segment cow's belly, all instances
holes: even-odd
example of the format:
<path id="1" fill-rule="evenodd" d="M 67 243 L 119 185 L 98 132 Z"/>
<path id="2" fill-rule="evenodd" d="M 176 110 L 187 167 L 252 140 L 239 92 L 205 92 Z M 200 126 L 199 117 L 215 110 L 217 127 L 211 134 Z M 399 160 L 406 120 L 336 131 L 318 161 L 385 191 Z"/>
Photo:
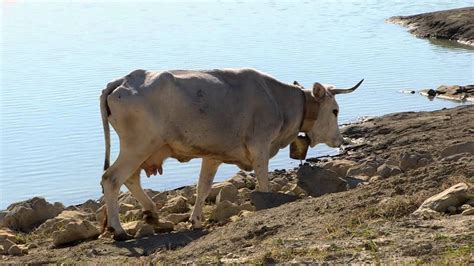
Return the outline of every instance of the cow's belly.
<path id="1" fill-rule="evenodd" d="M 174 143 L 172 144 L 168 144 L 158 149 L 142 163 L 141 168 L 145 170 L 147 176 L 156 175 L 157 173 L 162 174 L 163 172 L 163 162 L 168 158 L 174 158 L 181 162 L 186 162 L 194 158 L 208 158 L 229 164 L 233 164 L 246 171 L 252 171 L 252 164 L 244 147 L 227 152 L 224 153 L 216 151 L 211 148 L 206 148 L 191 146 L 186 146 L 180 143 Z"/>

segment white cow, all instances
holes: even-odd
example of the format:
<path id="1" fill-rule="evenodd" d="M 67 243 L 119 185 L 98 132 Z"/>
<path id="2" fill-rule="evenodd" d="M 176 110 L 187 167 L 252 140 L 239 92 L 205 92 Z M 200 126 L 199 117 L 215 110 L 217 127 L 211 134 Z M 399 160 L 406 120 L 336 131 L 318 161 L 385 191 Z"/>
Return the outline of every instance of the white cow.
<path id="1" fill-rule="evenodd" d="M 183 163 L 193 158 L 203 158 L 197 188 L 197 199 L 190 219 L 196 229 L 201 227 L 201 210 L 210 191 L 214 176 L 220 164 L 225 163 L 234 164 L 246 171 L 255 170 L 260 191 L 269 191 L 268 170 L 268 162 L 278 151 L 294 141 L 299 132 L 304 132 L 309 138 L 311 148 L 321 142 L 333 147 L 341 146 L 343 140 L 338 127 L 337 117 L 339 108 L 333 95 L 340 93 L 347 93 L 356 89 L 362 81 L 350 89 L 337 89 L 316 83 L 311 90 L 303 90 L 301 86 L 285 84 L 268 75 L 253 69 L 224 69 L 206 71 L 178 70 L 158 72 L 136 70 L 124 77 L 110 82 L 102 92 L 100 103 L 105 136 L 106 150 L 104 172 L 101 183 L 105 197 L 107 220 L 106 225 L 108 230 L 113 231 L 115 240 L 124 240 L 130 238 L 120 224 L 118 213 L 118 195 L 120 187 L 125 184 L 133 195 L 142 205 L 145 220 L 150 223 L 157 223 L 156 205 L 144 192 L 140 183 L 140 172 L 143 168 L 147 175 L 162 173 L 162 166 L 165 159 L 171 157 Z M 110 136 L 109 121 L 120 138 L 120 152 L 115 162 L 109 168 L 110 146 Z"/>

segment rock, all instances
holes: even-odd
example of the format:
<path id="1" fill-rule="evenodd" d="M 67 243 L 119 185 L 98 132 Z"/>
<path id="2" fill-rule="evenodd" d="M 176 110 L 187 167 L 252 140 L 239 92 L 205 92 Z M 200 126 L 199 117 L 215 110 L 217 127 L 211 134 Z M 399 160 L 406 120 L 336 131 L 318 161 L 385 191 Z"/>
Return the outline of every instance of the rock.
<path id="1" fill-rule="evenodd" d="M 194 186 L 186 186 L 180 190 L 180 194 L 187 199 L 187 202 L 192 205 L 196 204 L 195 203 L 196 197 L 196 187 Z"/>
<path id="2" fill-rule="evenodd" d="M 347 183 L 347 187 L 348 189 L 352 189 L 362 185 L 366 182 L 365 181 L 361 179 L 350 177 L 344 177 L 346 178 L 341 178 Z M 373 176 L 376 177 L 378 176 Z"/>
<path id="3" fill-rule="evenodd" d="M 88 212 L 93 212 L 95 213 L 101 206 L 101 204 L 96 201 L 92 200 L 87 200 L 87 201 L 80 205 L 80 210 L 82 210 Z"/>
<path id="4" fill-rule="evenodd" d="M 136 237 L 134 238 L 140 238 L 152 235 L 154 234 L 154 228 L 153 226 L 149 224 L 145 224 L 140 228 L 138 230 L 134 236 Z"/>
<path id="5" fill-rule="evenodd" d="M 17 242 L 16 239 L 15 233 L 7 228 L 4 228 L 0 229 L 0 244 L 2 244 L 7 239 L 15 243 Z"/>
<path id="6" fill-rule="evenodd" d="M 232 185 L 228 185 L 230 186 L 223 186 L 216 197 L 216 201 L 215 199 L 216 204 L 217 204 L 223 201 L 237 202 L 239 199 L 238 195 L 238 191 L 236 187 Z"/>
<path id="7" fill-rule="evenodd" d="M 106 216 L 106 212 L 105 205 L 101 206 L 96 212 L 96 216 L 95 220 L 99 223 L 102 223 L 104 220 Z"/>
<path id="8" fill-rule="evenodd" d="M 16 243 L 15 242 L 8 239 L 7 239 L 5 240 L 4 240 L 2 244 L 3 244 L 4 250 L 4 251 L 8 252 L 9 248 L 12 246 L 16 245 Z"/>
<path id="9" fill-rule="evenodd" d="M 436 91 L 432 89 L 429 89 L 427 92 L 428 96 L 433 97 L 437 96 L 436 95 Z"/>
<path id="10" fill-rule="evenodd" d="M 123 203 L 124 204 L 129 204 L 133 206 L 140 206 L 139 202 L 133 196 L 130 192 L 126 192 L 126 193 L 121 192 L 119 195 L 118 200 L 119 205 Z"/>
<path id="11" fill-rule="evenodd" d="M 390 165 L 383 163 L 385 164 L 383 164 L 377 168 L 377 173 L 380 177 L 385 178 L 401 173 L 401 172 L 400 168 L 396 166 Z"/>
<path id="12" fill-rule="evenodd" d="M 226 182 L 228 182 L 232 184 L 238 189 L 240 189 L 246 187 L 246 177 L 245 177 L 240 173 L 236 175 L 227 180 Z"/>
<path id="13" fill-rule="evenodd" d="M 460 213 L 461 211 L 461 213 L 466 210 L 471 208 L 471 205 L 467 204 L 465 204 L 461 205 L 458 209 Z"/>
<path id="14" fill-rule="evenodd" d="M 65 210 L 55 217 L 46 221 L 40 226 L 35 230 L 35 233 L 40 234 L 50 234 L 60 229 L 65 226 L 69 223 L 74 222 L 78 222 L 84 220 L 90 220 L 89 217 L 94 215 L 80 211 L 73 211 Z"/>
<path id="15" fill-rule="evenodd" d="M 317 167 L 301 166 L 297 173 L 298 179 L 298 185 L 307 192 L 310 196 L 317 197 L 329 193 L 341 192 L 347 190 L 347 182 L 343 179 L 339 178 L 338 174 L 330 170 L 325 169 Z"/>
<path id="16" fill-rule="evenodd" d="M 276 192 L 280 191 L 283 186 L 280 184 L 273 181 L 270 181 L 270 191 L 272 192 Z"/>
<path id="17" fill-rule="evenodd" d="M 173 224 L 177 224 L 181 222 L 183 222 L 189 220 L 190 216 L 190 214 L 188 213 L 173 213 L 171 214 L 167 215 L 165 219 L 172 222 Z"/>
<path id="18" fill-rule="evenodd" d="M 53 245 L 57 247 L 81 241 L 98 237 L 100 233 L 96 226 L 95 226 L 90 222 L 86 220 L 81 221 L 74 221 L 67 224 L 62 228 L 57 231 L 53 232 L 52 236 L 53 240 Z"/>
<path id="19" fill-rule="evenodd" d="M 443 149 L 440 154 L 441 158 L 445 158 L 456 154 L 464 153 L 468 153 L 472 155 L 474 155 L 474 141 L 468 141 L 450 146 Z"/>
<path id="20" fill-rule="evenodd" d="M 425 166 L 432 162 L 433 160 L 431 154 L 427 153 L 414 152 L 410 152 L 404 151 L 400 156 L 399 166 L 402 171 L 406 171 L 412 169 L 414 169 Z"/>
<path id="21" fill-rule="evenodd" d="M 132 205 L 133 204 L 124 203 L 120 203 L 119 206 L 119 212 L 120 214 L 124 214 L 128 211 L 136 209 L 136 206 Z"/>
<path id="22" fill-rule="evenodd" d="M 225 191 L 233 194 L 235 193 L 236 194 L 237 189 L 232 183 L 228 182 L 223 182 L 219 183 L 213 184 L 210 192 L 207 198 L 207 201 L 214 202 L 216 201 L 216 198 L 220 191 L 225 188 Z"/>
<path id="23" fill-rule="evenodd" d="M 27 248 L 30 250 L 31 249 L 37 248 L 39 246 L 35 243 L 30 243 L 32 244 L 28 244 Z"/>
<path id="24" fill-rule="evenodd" d="M 303 189 L 297 184 L 295 184 L 291 187 L 290 191 L 294 193 L 294 195 L 296 195 L 300 197 L 305 197 L 307 196 L 307 192 Z"/>
<path id="25" fill-rule="evenodd" d="M 18 256 L 23 255 L 23 253 L 19 246 L 15 245 L 12 245 L 8 250 L 8 254 L 14 256 Z"/>
<path id="26" fill-rule="evenodd" d="M 347 176 L 356 176 L 360 178 L 362 177 L 360 176 L 364 176 L 367 178 L 363 178 L 367 180 L 377 172 L 377 170 L 378 164 L 372 161 L 366 161 L 359 165 L 356 165 L 352 167 L 347 170 Z"/>
<path id="27" fill-rule="evenodd" d="M 465 215 L 474 215 L 474 208 L 471 207 L 471 208 L 465 210 L 460 214 Z"/>
<path id="28" fill-rule="evenodd" d="M 179 223 L 174 226 L 174 230 L 177 231 L 189 230 L 191 228 L 191 224 L 187 222 L 181 222 Z"/>
<path id="29" fill-rule="evenodd" d="M 0 225 L 2 225 L 4 217 L 7 215 L 7 211 L 0 211 Z"/>
<path id="30" fill-rule="evenodd" d="M 217 204 L 215 209 L 211 212 L 210 219 L 210 220 L 214 221 L 221 222 L 228 220 L 231 216 L 236 215 L 240 212 L 240 210 L 239 206 L 231 202 L 227 201 L 222 201 Z"/>
<path id="31" fill-rule="evenodd" d="M 436 89 L 436 93 L 439 94 L 441 94 L 454 95 L 458 93 L 458 91 L 462 91 L 461 90 L 460 86 L 456 85 L 452 86 L 441 85 Z"/>
<path id="32" fill-rule="evenodd" d="M 165 221 L 158 221 L 158 224 L 154 226 L 154 228 L 155 232 L 160 233 L 170 232 L 173 231 L 174 227 L 174 226 L 173 222 L 164 220 Z"/>
<path id="33" fill-rule="evenodd" d="M 341 160 L 333 160 L 323 165 L 323 168 L 325 168 L 333 171 L 337 173 L 339 176 L 344 177 L 347 175 L 347 171 L 351 168 L 356 166 L 356 162 L 348 160 L 343 159 Z"/>
<path id="34" fill-rule="evenodd" d="M 440 160 L 450 162 L 455 162 L 461 159 L 471 157 L 469 156 L 473 156 L 469 153 L 460 153 L 452 155 L 443 158 Z"/>
<path id="35" fill-rule="evenodd" d="M 58 203 L 52 204 L 48 202 L 43 198 L 36 197 L 29 200 L 16 203 L 10 205 L 7 209 L 8 212 L 5 216 L 3 220 L 3 226 L 7 227 L 13 230 L 16 230 L 24 232 L 29 232 L 42 223 L 47 220 L 54 217 L 63 211 L 64 207 L 62 204 Z"/>
<path id="36" fill-rule="evenodd" d="M 284 186 L 288 184 L 289 184 L 289 180 L 287 178 L 283 177 L 277 177 L 273 179 L 272 178 L 272 182 L 273 182 L 282 186 Z"/>
<path id="37" fill-rule="evenodd" d="M 255 211 L 255 209 L 254 205 L 251 204 L 253 203 L 247 202 L 245 203 L 240 205 L 239 207 L 241 211 L 253 211 L 251 212 Z"/>
<path id="38" fill-rule="evenodd" d="M 250 194 L 250 198 L 253 205 L 254 205 L 256 210 L 260 210 L 272 208 L 277 207 L 283 204 L 297 200 L 299 197 L 297 196 L 289 195 L 281 193 L 263 192 L 255 191 Z"/>
<path id="39" fill-rule="evenodd" d="M 125 231 L 129 234 L 134 236 L 142 226 L 146 225 L 147 224 L 142 221 L 133 221 L 125 223 L 122 226 Z"/>
<path id="40" fill-rule="evenodd" d="M 466 203 L 466 204 L 470 204 L 469 205 L 474 207 L 474 197 L 470 198 Z"/>
<path id="41" fill-rule="evenodd" d="M 142 211 L 138 209 L 133 209 L 135 210 L 130 210 L 125 212 L 124 217 L 125 220 L 127 221 L 131 221 L 140 220 L 142 217 Z"/>
<path id="42" fill-rule="evenodd" d="M 252 191 L 249 189 L 245 187 L 246 188 L 243 188 L 239 189 L 239 194 L 242 199 L 246 200 L 250 200 L 250 195 Z"/>
<path id="43" fill-rule="evenodd" d="M 188 211 L 189 209 L 186 198 L 182 196 L 177 196 L 177 197 L 170 199 L 161 210 L 162 212 L 173 213 L 184 213 Z"/>
<path id="44" fill-rule="evenodd" d="M 451 214 L 455 214 L 457 212 L 457 208 L 454 206 L 450 206 L 447 208 L 447 212 Z"/>
<path id="45" fill-rule="evenodd" d="M 369 182 L 374 182 L 378 181 L 382 179 L 382 177 L 378 175 L 374 176 L 369 179 Z"/>
<path id="46" fill-rule="evenodd" d="M 464 183 L 459 183 L 449 188 L 444 191 L 425 200 L 421 205 L 413 214 L 421 213 L 425 209 L 429 209 L 438 212 L 442 213 L 447 211 L 450 206 L 460 206 L 469 199 L 468 190 L 468 186 Z"/>
<path id="47" fill-rule="evenodd" d="M 157 194 L 152 198 L 152 200 L 157 206 L 157 208 L 162 208 L 165 204 L 167 201 L 168 197 L 168 193 L 166 192 L 161 192 Z"/>

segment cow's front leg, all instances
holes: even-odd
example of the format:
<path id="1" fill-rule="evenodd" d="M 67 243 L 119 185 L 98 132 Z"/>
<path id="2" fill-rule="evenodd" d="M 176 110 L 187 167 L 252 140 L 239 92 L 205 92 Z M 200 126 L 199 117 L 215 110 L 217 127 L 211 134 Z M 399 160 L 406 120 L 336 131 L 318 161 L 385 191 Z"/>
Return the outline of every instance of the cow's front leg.
<path id="1" fill-rule="evenodd" d="M 266 152 L 262 152 L 261 150 L 254 153 L 253 166 L 258 183 L 258 190 L 262 192 L 268 192 L 270 191 L 269 187 L 268 170 L 269 157 Z"/>
<path id="2" fill-rule="evenodd" d="M 202 209 L 205 203 L 205 201 L 210 192 L 212 186 L 213 180 L 219 165 L 220 165 L 220 162 L 214 160 L 203 158 L 197 188 L 197 195 L 194 208 L 192 214 L 190 218 L 193 228 L 202 228 Z"/>
<path id="3" fill-rule="evenodd" d="M 142 206 L 143 210 L 143 218 L 147 224 L 158 225 L 158 216 L 156 208 L 156 205 L 151 199 L 144 191 L 141 185 L 140 178 L 140 172 L 138 169 L 131 177 L 126 180 L 125 184 L 134 197 L 139 201 Z"/>

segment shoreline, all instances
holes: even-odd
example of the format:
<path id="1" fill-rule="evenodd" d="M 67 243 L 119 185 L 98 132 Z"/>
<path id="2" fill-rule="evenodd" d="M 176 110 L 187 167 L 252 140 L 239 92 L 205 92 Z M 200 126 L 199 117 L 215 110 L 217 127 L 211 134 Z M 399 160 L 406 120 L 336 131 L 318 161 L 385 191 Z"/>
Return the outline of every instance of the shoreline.
<path id="1" fill-rule="evenodd" d="M 474 17 L 474 7 L 464 7 L 466 8 L 461 8 L 446 10 L 424 13 L 406 16 L 394 16 L 387 19 L 386 22 L 400 25 L 408 28 L 408 31 L 419 38 L 425 38 L 444 39 L 454 41 L 465 46 L 474 47 L 474 20 L 471 18 Z"/>
<path id="2" fill-rule="evenodd" d="M 472 249 L 469 233 L 473 231 L 472 216 L 462 215 L 461 205 L 452 215 L 437 213 L 430 219 L 414 217 L 412 213 L 429 197 L 456 184 L 464 183 L 472 193 L 474 186 L 474 143 L 469 137 L 474 131 L 474 123 L 470 115 L 474 110 L 474 105 L 466 105 L 453 108 L 434 111 L 396 113 L 366 119 L 342 127 L 343 135 L 352 141 L 341 155 L 309 160 L 295 169 L 274 170 L 270 173 L 272 201 L 255 191 L 255 177 L 242 171 L 224 182 L 215 183 L 204 212 L 206 217 L 203 230 L 190 230 L 188 220 L 195 195 L 195 185 L 162 192 L 146 190 L 160 209 L 160 225 L 154 228 L 140 222 L 141 211 L 137 201 L 127 192 L 119 196 L 121 220 L 129 232 L 135 235 L 135 240 L 118 243 L 106 237 L 97 239 L 102 216 L 101 201 L 90 200 L 80 205 L 66 207 L 60 203 L 48 203 L 37 198 L 16 205 L 51 214 L 48 218 L 36 223 L 26 224 L 31 215 L 24 219 L 9 219 L 9 225 L 25 231 L 20 233 L 4 227 L 0 230 L 0 240 L 8 233 L 24 256 L 2 255 L 5 262 L 21 263 L 44 262 L 50 263 L 86 261 L 98 263 L 128 261 L 134 263 L 164 262 L 241 263 L 302 262 L 314 263 L 385 262 L 410 263 L 420 260 L 433 263 L 448 261 L 466 262 Z M 444 240 L 432 242 L 435 235 L 442 235 Z M 429 227 L 442 228 L 427 231 Z M 392 261 L 395 253 L 400 257 Z M 407 234 L 418 236 L 412 239 Z M 8 211 L 14 213 L 15 206 Z M 82 237 L 77 239 L 78 231 Z"/>

